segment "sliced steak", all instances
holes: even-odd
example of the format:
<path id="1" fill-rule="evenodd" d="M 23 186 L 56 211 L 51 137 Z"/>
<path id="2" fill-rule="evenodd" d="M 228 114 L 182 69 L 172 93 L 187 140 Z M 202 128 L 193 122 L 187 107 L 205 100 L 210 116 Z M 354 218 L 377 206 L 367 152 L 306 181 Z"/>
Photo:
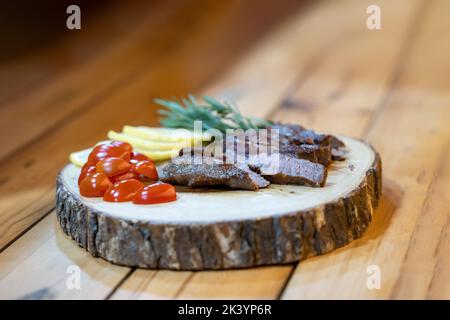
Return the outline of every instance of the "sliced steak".
<path id="1" fill-rule="evenodd" d="M 312 162 L 318 163 L 326 167 L 332 162 L 332 150 L 331 146 L 323 146 L 303 144 L 299 146 L 300 152 L 297 153 L 297 158 L 308 160 Z M 310 155 L 311 159 L 308 158 L 303 155 Z"/>
<path id="2" fill-rule="evenodd" d="M 314 148 L 316 155 L 311 158 L 308 155 L 307 148 L 301 148 L 297 155 L 298 158 L 305 159 L 323 164 L 323 165 L 328 166 L 332 160 L 344 160 L 346 152 L 345 145 L 341 140 L 332 135 L 326 134 L 318 134 L 312 130 L 308 130 L 299 125 L 285 124 L 277 124 L 270 127 L 270 129 L 278 129 L 280 136 L 280 149 L 291 150 L 293 149 L 292 145 L 296 145 L 300 146 L 305 145 L 312 145 L 317 146 Z"/>
<path id="3" fill-rule="evenodd" d="M 232 164 L 227 164 L 218 159 L 210 158 L 206 161 L 203 158 L 203 163 L 196 164 L 193 157 L 189 153 L 185 156 L 177 157 L 167 164 L 162 170 L 162 176 L 160 180 L 177 185 L 182 185 L 192 187 L 227 187 L 232 189 L 257 190 L 268 186 L 271 183 L 258 174 L 249 169 L 248 165 L 242 164 L 238 165 Z"/>
<path id="4" fill-rule="evenodd" d="M 292 145 L 292 150 L 288 151 L 293 154 L 283 153 L 266 154 L 268 153 L 252 154 L 246 153 L 239 156 L 235 154 L 228 158 L 225 157 L 226 151 L 223 152 L 220 158 L 214 158 L 215 164 L 219 163 L 228 159 L 234 159 L 228 163 L 234 163 L 239 160 L 238 165 L 233 165 L 239 168 L 248 168 L 263 176 L 266 179 L 274 183 L 281 184 L 290 184 L 303 185 L 317 187 L 323 186 L 326 183 L 327 171 L 326 167 L 319 162 L 329 163 L 331 157 L 329 147 L 324 159 L 317 158 L 321 156 L 320 150 L 325 149 L 315 145 Z M 203 148 L 186 148 L 180 151 L 180 156 L 185 157 L 200 157 L 203 155 L 204 159 L 209 159 L 210 154 L 206 155 L 207 151 Z M 308 154 L 311 160 L 298 157 L 299 148 L 303 148 L 302 153 L 302 157 Z M 204 172 L 204 176 L 213 178 L 210 172 Z M 232 147 L 228 144 L 228 151 L 232 151 Z M 200 168 L 196 172 L 202 170 Z M 231 167 L 231 164 L 226 165 Z"/>
<path id="5" fill-rule="evenodd" d="M 302 185 L 316 187 L 321 187 L 325 184 L 327 176 L 327 170 L 325 166 L 304 159 L 300 159 L 284 154 L 274 154 L 270 155 L 264 155 L 252 156 L 248 158 L 248 164 L 251 169 L 257 172 L 272 183 L 281 184 L 289 184 Z"/>
<path id="6" fill-rule="evenodd" d="M 285 139 L 296 144 L 309 144 L 330 145 L 335 148 L 345 147 L 345 144 L 337 138 L 331 135 L 327 134 L 319 134 L 312 130 L 308 130 L 303 127 L 299 125 L 285 124 L 278 124 L 270 126 L 270 129 L 279 129 L 280 138 Z"/>
<path id="7" fill-rule="evenodd" d="M 227 150 L 231 150 L 242 156 L 248 157 L 249 154 L 260 153 L 279 153 L 288 155 L 295 158 L 308 160 L 312 162 L 319 163 L 327 167 L 332 161 L 332 149 L 331 144 L 325 144 L 321 145 L 317 144 L 308 144 L 306 143 L 300 144 L 293 142 L 285 136 L 280 136 L 279 139 L 278 144 L 275 148 L 271 148 L 270 135 L 261 139 L 253 131 L 249 135 L 245 135 L 245 137 L 238 137 L 230 138 L 223 142 L 223 154 Z"/>
<path id="8" fill-rule="evenodd" d="M 327 167 L 333 160 L 342 159 L 345 155 L 345 144 L 333 135 L 319 134 L 298 125 L 282 125 L 278 124 L 270 127 L 268 132 L 262 136 L 256 131 L 250 131 L 230 137 L 220 143 L 220 150 L 214 150 L 214 145 L 194 148 L 186 148 L 180 151 L 178 158 L 172 160 L 162 171 L 162 180 L 170 183 L 194 187 L 213 187 L 222 186 L 234 189 L 256 190 L 266 187 L 271 182 L 279 184 L 291 184 L 318 187 L 324 186 L 327 178 Z M 271 129 L 276 129 L 280 132 L 276 140 L 271 140 Z M 276 148 L 271 148 L 271 143 L 277 143 Z"/>
<path id="9" fill-rule="evenodd" d="M 302 144 L 298 145 L 291 143 L 284 143 L 280 145 L 280 153 L 294 157 L 300 159 L 308 160 L 315 163 L 319 163 L 327 167 L 332 161 L 332 153 L 331 146 L 322 146 L 311 144 Z"/>

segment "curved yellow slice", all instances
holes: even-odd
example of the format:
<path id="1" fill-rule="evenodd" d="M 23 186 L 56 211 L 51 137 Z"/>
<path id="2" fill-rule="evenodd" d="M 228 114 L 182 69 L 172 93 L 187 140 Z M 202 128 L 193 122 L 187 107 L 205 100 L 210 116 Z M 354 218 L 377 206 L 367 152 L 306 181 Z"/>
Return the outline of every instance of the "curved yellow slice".
<path id="1" fill-rule="evenodd" d="M 71 153 L 69 157 L 70 162 L 79 167 L 82 167 L 87 161 L 89 155 L 92 149 L 90 148 L 91 149 L 87 149 Z"/>
<path id="2" fill-rule="evenodd" d="M 172 150 L 164 151 L 152 151 L 141 149 L 136 148 L 135 151 L 144 154 L 150 158 L 154 161 L 158 161 L 169 160 L 173 156 L 178 155 L 178 150 L 170 151 Z M 89 155 L 92 150 L 92 148 L 87 149 L 71 153 L 69 157 L 70 162 L 78 167 L 82 167 L 87 161 Z"/>
<path id="3" fill-rule="evenodd" d="M 191 131 L 184 129 L 156 128 L 140 126 L 141 127 L 128 126 L 124 126 L 122 134 L 111 130 L 107 134 L 109 139 L 127 142 L 131 144 L 135 151 L 142 153 L 156 161 L 168 160 L 173 156 L 178 154 L 180 149 L 191 146 L 192 141 L 196 145 L 204 141 L 212 139 L 205 134 L 198 135 Z M 88 156 L 92 148 L 87 149 L 71 153 L 69 157 L 70 161 L 75 165 L 81 167 L 86 163 Z M 109 141 L 101 141 L 95 145 L 111 142 Z"/>
<path id="4" fill-rule="evenodd" d="M 137 127 L 133 126 L 123 126 L 123 133 L 127 134 L 127 135 L 143 139 L 148 140 L 163 142 L 171 142 L 190 141 L 194 140 L 195 141 L 208 141 L 212 138 L 205 134 L 197 134 L 192 131 L 185 129 L 158 128 L 139 126 Z"/>
<path id="5" fill-rule="evenodd" d="M 90 148 L 74 152 L 69 155 L 69 158 L 70 162 L 77 166 L 82 167 L 87 161 L 89 155 L 93 148 Z M 111 142 L 110 140 L 105 140 L 103 141 L 99 141 L 95 146 L 102 144 L 107 144 Z"/>
<path id="6" fill-rule="evenodd" d="M 167 151 L 152 151 L 140 149 L 136 148 L 135 151 L 143 154 L 150 158 L 154 161 L 159 161 L 168 160 L 172 158 L 172 156 L 174 156 L 178 155 L 179 150 Z"/>
<path id="7" fill-rule="evenodd" d="M 116 132 L 111 130 L 107 135 L 109 139 L 114 140 L 122 141 L 130 143 L 134 148 L 144 149 L 148 151 L 162 151 L 179 150 L 184 147 L 190 146 L 190 141 L 167 142 L 163 142 L 151 140 L 147 140 L 126 134 Z"/>

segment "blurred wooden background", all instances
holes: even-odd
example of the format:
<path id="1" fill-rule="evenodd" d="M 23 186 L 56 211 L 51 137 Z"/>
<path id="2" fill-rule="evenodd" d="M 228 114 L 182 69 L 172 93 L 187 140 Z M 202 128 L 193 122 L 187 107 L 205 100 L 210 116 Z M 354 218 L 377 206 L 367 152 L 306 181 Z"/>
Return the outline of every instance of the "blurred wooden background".
<path id="1" fill-rule="evenodd" d="M 198 0 L 160 1 L 101 1 L 93 5 L 81 0 L 82 30 L 70 31 L 65 28 L 65 0 L 57 5 L 45 0 L 37 8 L 25 3 L 1 5 L 2 40 L 0 64 L 0 298 L 58 299 L 65 298 L 112 299 L 129 298 L 277 298 L 290 299 L 325 298 L 450 298 L 450 167 L 448 159 L 450 155 L 450 21 L 448 17 L 450 2 L 445 0 L 386 0 L 294 1 L 248 0 L 214 1 Z M 185 95 L 189 92 L 229 97 L 238 103 L 243 113 L 300 124 L 320 130 L 363 138 L 372 143 L 382 154 L 384 175 L 384 197 L 367 234 L 350 245 L 329 254 L 304 261 L 298 264 L 228 271 L 182 272 L 142 270 L 116 266 L 90 256 L 63 235 L 56 224 L 54 210 L 54 185 L 56 173 L 67 163 L 69 152 L 87 147 L 104 138 L 109 129 L 119 129 L 125 124 L 157 125 L 157 120 L 152 98 Z M 381 7 L 382 30 L 368 30 L 366 7 L 375 3 Z M 81 290 L 67 289 L 67 268 L 75 264 L 81 268 Z M 368 266 L 377 265 L 381 272 L 381 288 L 372 291 L 366 286 Z"/>

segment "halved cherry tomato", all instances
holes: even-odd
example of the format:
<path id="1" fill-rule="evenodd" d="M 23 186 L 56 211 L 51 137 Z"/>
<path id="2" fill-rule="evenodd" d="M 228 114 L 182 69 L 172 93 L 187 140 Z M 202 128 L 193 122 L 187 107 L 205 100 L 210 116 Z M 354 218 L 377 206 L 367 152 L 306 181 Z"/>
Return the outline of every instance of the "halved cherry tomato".
<path id="1" fill-rule="evenodd" d="M 155 183 L 145 187 L 137 191 L 133 198 L 133 204 L 155 204 L 169 202 L 176 200 L 176 193 L 175 189 L 172 185 L 165 183 Z"/>
<path id="2" fill-rule="evenodd" d="M 89 163 L 87 163 L 82 167 L 78 180 L 78 185 L 80 185 L 81 181 L 86 177 L 95 173 L 96 173 L 96 167 L 93 165 Z"/>
<path id="3" fill-rule="evenodd" d="M 120 181 L 128 180 L 131 179 L 135 179 L 143 181 L 144 180 L 139 179 L 139 175 L 137 173 L 130 171 L 116 176 L 110 177 L 110 180 L 114 183 Z"/>
<path id="4" fill-rule="evenodd" d="M 132 166 L 132 170 L 140 175 L 142 175 L 152 181 L 154 181 L 158 180 L 158 175 L 155 164 L 149 160 L 146 160 L 138 162 Z"/>
<path id="5" fill-rule="evenodd" d="M 106 191 L 112 184 L 106 175 L 102 173 L 95 173 L 84 178 L 81 182 L 79 187 L 81 195 L 85 197 L 102 197 Z"/>
<path id="6" fill-rule="evenodd" d="M 124 159 L 125 161 L 129 161 L 131 156 L 130 152 L 120 147 L 112 145 L 105 144 L 101 144 L 101 145 L 96 146 L 91 152 L 88 157 L 88 161 L 87 162 L 94 165 L 96 164 L 101 160 L 108 157 L 116 157 Z"/>
<path id="7" fill-rule="evenodd" d="M 129 171 L 131 167 L 131 164 L 127 161 L 121 158 L 115 157 L 109 157 L 101 160 L 96 164 L 96 169 L 98 173 L 103 173 L 107 175 L 109 177 L 111 177 L 123 174 Z"/>
<path id="8" fill-rule="evenodd" d="M 110 145 L 119 147 L 131 153 L 133 150 L 133 149 L 132 145 L 126 142 L 120 141 L 112 141 L 110 144 Z"/>
<path id="9" fill-rule="evenodd" d="M 143 188 L 145 186 L 141 182 L 135 179 L 131 179 L 127 180 L 121 181 L 115 183 L 108 188 L 104 194 L 103 199 L 104 201 L 113 202 L 122 202 L 131 201 L 135 195 L 137 191 Z"/>
<path id="10" fill-rule="evenodd" d="M 137 152 L 132 152 L 131 157 L 130 163 L 134 164 L 138 162 L 147 160 L 152 162 L 154 161 L 145 155 L 141 153 Z"/>

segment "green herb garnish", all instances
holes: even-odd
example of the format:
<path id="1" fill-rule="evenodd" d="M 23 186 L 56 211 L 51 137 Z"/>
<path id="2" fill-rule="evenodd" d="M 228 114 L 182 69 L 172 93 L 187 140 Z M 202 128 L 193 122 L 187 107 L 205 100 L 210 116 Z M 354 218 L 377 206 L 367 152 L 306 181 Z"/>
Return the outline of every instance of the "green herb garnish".
<path id="1" fill-rule="evenodd" d="M 164 117 L 160 122 L 164 127 L 173 128 L 182 128 L 194 130 L 194 121 L 202 121 L 202 130 L 216 129 L 224 133 L 228 129 L 257 129 L 266 128 L 274 123 L 258 118 L 250 117 L 246 117 L 242 115 L 236 106 L 227 101 L 221 102 L 211 97 L 207 96 L 202 97 L 204 103 L 199 103 L 194 96 L 190 95 L 188 98 L 184 98 L 172 100 L 155 99 L 154 102 L 167 108 L 167 110 L 159 110 L 159 113 Z"/>

